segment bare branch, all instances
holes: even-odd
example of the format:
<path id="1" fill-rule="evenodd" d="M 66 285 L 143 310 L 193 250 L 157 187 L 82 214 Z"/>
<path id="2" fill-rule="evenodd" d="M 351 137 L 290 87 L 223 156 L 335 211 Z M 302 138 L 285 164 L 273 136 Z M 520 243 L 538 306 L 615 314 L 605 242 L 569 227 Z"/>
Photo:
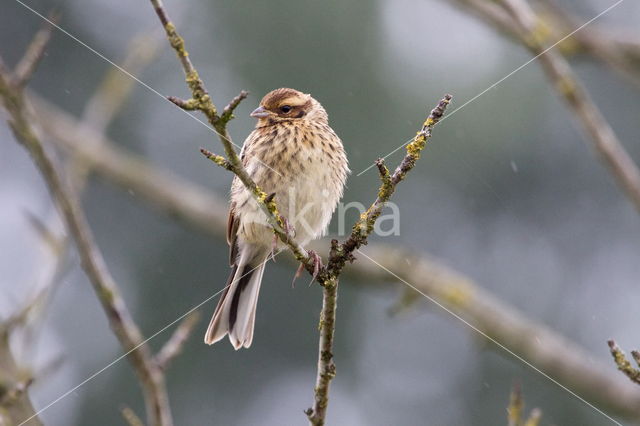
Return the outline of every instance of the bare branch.
<path id="1" fill-rule="evenodd" d="M 233 167 L 230 162 L 223 157 L 203 148 L 200 149 L 202 154 L 213 162 L 226 170 L 233 171 Z M 273 197 L 267 201 L 267 199 L 264 200 L 268 202 L 273 200 Z"/>
<path id="2" fill-rule="evenodd" d="M 237 96 L 233 98 L 227 106 L 223 109 L 223 113 L 220 118 L 224 123 L 228 123 L 233 117 L 233 113 L 236 107 L 240 104 L 242 100 L 246 99 L 249 93 L 246 91 L 242 90 Z"/>
<path id="3" fill-rule="evenodd" d="M 9 345 L 9 327 L 2 325 L 0 328 L 0 424 L 19 424 L 28 419 L 24 426 L 43 426 L 26 392 L 33 379 L 33 375 L 21 365 L 14 357 Z"/>
<path id="4" fill-rule="evenodd" d="M 524 410 L 525 404 L 520 385 L 516 383 L 513 387 L 510 397 L 510 401 L 507 410 L 508 426 L 538 426 L 542 416 L 542 411 L 537 408 L 532 409 L 528 418 L 524 419 Z"/>
<path id="5" fill-rule="evenodd" d="M 610 348 L 610 351 L 619 370 L 623 372 L 631 381 L 637 384 L 640 384 L 640 368 L 636 368 L 632 366 L 630 361 L 627 358 L 624 352 L 616 343 L 614 340 L 609 340 L 608 344 Z M 634 351 L 635 353 L 632 352 L 633 356 L 639 367 L 640 367 L 640 363 L 639 361 L 640 357 L 636 351 Z"/>
<path id="6" fill-rule="evenodd" d="M 168 96 L 167 99 L 174 104 L 182 109 L 186 110 L 187 111 L 191 111 L 199 109 L 199 104 L 197 100 L 193 99 L 184 100 L 174 96 Z"/>
<path id="7" fill-rule="evenodd" d="M 126 406 L 121 409 L 121 413 L 123 417 L 129 426 L 145 426 L 144 424 L 137 414 L 130 407 Z"/>
<path id="8" fill-rule="evenodd" d="M 583 28 L 555 47 L 562 56 L 569 57 L 580 55 L 585 56 L 589 59 L 599 60 L 627 79 L 636 86 L 640 88 L 640 39 L 636 37 L 627 37 L 594 24 Z M 554 0 L 539 0 L 536 5 L 541 5 L 536 22 L 536 37 L 543 43 L 553 43 L 571 33 L 585 21 L 571 15 L 557 5 Z M 449 0 L 453 3 L 483 20 L 495 29 L 518 42 L 520 41 L 520 32 L 517 22 L 498 4 L 484 0 Z"/>
<path id="9" fill-rule="evenodd" d="M 35 35 L 26 50 L 24 55 L 17 65 L 14 71 L 14 76 L 11 82 L 17 89 L 22 89 L 30 80 L 42 58 L 46 48 L 51 40 L 53 25 L 47 21 L 40 30 Z M 58 19 L 57 14 L 52 14 L 48 17 L 50 21 L 56 23 Z"/>
<path id="10" fill-rule="evenodd" d="M 161 370 L 165 371 L 171 361 L 180 354 L 184 345 L 190 336 L 195 326 L 198 322 L 200 317 L 199 313 L 196 311 L 185 318 L 179 325 L 169 339 L 155 356 L 155 363 Z"/>
<path id="11" fill-rule="evenodd" d="M 519 384 L 515 384 L 512 389 L 510 396 L 509 404 L 507 409 L 508 419 L 508 426 L 521 426 L 522 422 L 522 417 L 524 409 L 524 400 L 523 400 L 521 388 Z"/>
<path id="12" fill-rule="evenodd" d="M 581 84 L 565 58 L 554 49 L 548 49 L 545 43 L 541 38 L 538 24 L 539 18 L 529 5 L 526 0 L 497 0 L 497 4 L 503 8 L 501 14 L 506 13 L 514 25 L 510 25 L 514 35 L 539 61 L 543 70 L 552 86 L 559 96 L 565 100 L 570 110 L 586 134 L 592 140 L 592 146 L 635 207 L 640 213 L 640 171 L 617 137 L 615 133 Z M 479 13 L 486 13 L 486 8 L 478 7 L 478 0 L 464 0 L 464 4 L 472 8 Z"/>
<path id="13" fill-rule="evenodd" d="M 369 235 L 373 230 L 374 225 L 387 202 L 393 194 L 397 186 L 414 167 L 431 135 L 432 130 L 442 117 L 452 97 L 447 94 L 431 112 L 423 124 L 421 129 L 414 138 L 406 147 L 407 153 L 400 164 L 389 178 L 384 177 L 388 172 L 380 168 L 380 161 L 376 162 L 383 177 L 383 181 L 378 193 L 378 197 L 355 225 L 348 239 L 335 250 L 335 254 L 330 257 L 327 272 L 328 276 L 338 276 L 347 261 L 353 261 L 353 252 L 365 244 Z"/>

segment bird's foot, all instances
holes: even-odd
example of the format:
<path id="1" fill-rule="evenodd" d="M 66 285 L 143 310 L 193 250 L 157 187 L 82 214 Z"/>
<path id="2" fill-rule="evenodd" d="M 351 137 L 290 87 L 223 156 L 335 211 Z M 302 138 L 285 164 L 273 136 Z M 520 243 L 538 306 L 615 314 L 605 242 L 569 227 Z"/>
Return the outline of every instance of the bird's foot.
<path id="1" fill-rule="evenodd" d="M 281 218 L 284 226 L 284 232 L 291 237 L 295 237 L 296 233 L 295 228 L 291 225 L 286 217 L 282 216 Z"/>
<path id="2" fill-rule="evenodd" d="M 310 286 L 317 277 L 321 269 L 324 267 L 322 261 L 321 257 L 316 252 L 312 250 L 308 250 L 307 252 L 310 258 L 312 259 L 313 265 L 312 279 L 309 285 Z M 306 265 L 301 262 L 298 267 L 292 281 L 292 288 L 295 288 L 295 281 L 301 276 L 303 271 L 306 269 Z"/>
<path id="3" fill-rule="evenodd" d="M 312 250 L 308 250 L 308 255 L 312 258 L 313 264 L 313 269 L 312 280 L 310 284 L 309 283 L 310 286 L 317 277 L 321 269 L 324 267 L 321 256 L 316 253 L 316 252 Z"/>

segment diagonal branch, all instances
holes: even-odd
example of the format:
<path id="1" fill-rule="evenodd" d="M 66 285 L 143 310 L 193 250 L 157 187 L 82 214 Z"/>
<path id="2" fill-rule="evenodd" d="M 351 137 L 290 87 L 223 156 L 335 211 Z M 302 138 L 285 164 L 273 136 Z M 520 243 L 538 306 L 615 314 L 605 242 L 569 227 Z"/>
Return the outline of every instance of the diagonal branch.
<path id="1" fill-rule="evenodd" d="M 540 19 L 526 0 L 499 0 L 495 2 L 500 11 L 496 14 L 493 3 L 490 7 L 485 0 L 458 0 L 485 17 L 492 12 L 494 17 L 499 15 L 506 18 L 512 35 L 538 59 L 547 78 L 558 95 L 565 100 L 571 112 L 591 141 L 593 148 L 636 208 L 640 213 L 640 170 L 626 150 L 607 121 L 582 85 L 565 58 L 557 50 L 548 48 L 540 36 Z"/>
<path id="2" fill-rule="evenodd" d="M 612 357 L 619 370 L 623 373 L 633 382 L 640 385 L 640 352 L 636 351 L 632 351 L 632 356 L 638 365 L 638 368 L 634 367 L 627 358 L 624 352 L 617 344 L 614 340 L 609 340 L 608 343 Z"/>
<path id="3" fill-rule="evenodd" d="M 53 26 L 51 22 L 56 23 L 58 18 L 55 14 L 51 14 L 47 23 L 37 32 L 28 46 L 22 58 L 16 66 L 13 78 L 11 82 L 18 90 L 24 88 L 31 78 L 43 56 L 46 48 L 51 38 L 52 34 Z"/>
<path id="4" fill-rule="evenodd" d="M 189 338 L 195 326 L 199 320 L 199 313 L 196 311 L 185 318 L 176 329 L 170 338 L 165 343 L 158 353 L 155 355 L 154 360 L 156 364 L 161 370 L 165 371 L 170 363 L 174 359 L 180 354 L 184 345 Z"/>

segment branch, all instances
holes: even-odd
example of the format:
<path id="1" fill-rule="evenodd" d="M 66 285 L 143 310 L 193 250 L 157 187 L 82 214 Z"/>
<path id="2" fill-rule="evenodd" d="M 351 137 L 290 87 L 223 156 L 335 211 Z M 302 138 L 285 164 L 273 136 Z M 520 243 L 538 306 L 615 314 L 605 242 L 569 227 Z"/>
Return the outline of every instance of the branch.
<path id="1" fill-rule="evenodd" d="M 451 99 L 451 95 L 445 95 L 438 105 L 433 109 L 423 124 L 421 129 L 410 143 L 406 146 L 407 153 L 391 177 L 381 158 L 376 162 L 380 173 L 382 182 L 376 199 L 366 212 L 362 214 L 359 220 L 354 226 L 351 234 L 344 243 L 339 244 L 337 240 L 332 240 L 328 266 L 318 274 L 317 280 L 323 287 L 323 303 L 319 325 L 320 335 L 317 376 L 314 391 L 314 406 L 305 411 L 311 425 L 323 425 L 325 421 L 330 383 L 335 376 L 336 369 L 333 360 L 333 343 L 336 317 L 338 280 L 346 263 L 355 261 L 353 252 L 366 243 L 382 210 L 395 191 L 397 186 L 415 166 L 427 141 L 431 136 L 432 129 L 442 117 Z"/>
<path id="2" fill-rule="evenodd" d="M 513 35 L 540 61 L 542 68 L 553 88 L 561 98 L 565 100 L 571 112 L 592 142 L 592 146 L 599 155 L 605 165 L 636 208 L 640 213 L 640 171 L 617 137 L 615 133 L 581 84 L 565 58 L 553 48 L 548 50 L 540 35 L 540 19 L 525 0 L 497 0 L 497 5 L 501 7 L 500 16 L 506 16 L 510 22 L 509 27 Z M 458 0 L 478 12 L 486 15 L 489 6 L 478 7 L 479 0 Z"/>
<path id="3" fill-rule="evenodd" d="M 198 323 L 200 315 L 196 310 L 195 312 L 187 316 L 180 324 L 158 353 L 156 354 L 154 359 L 157 366 L 164 371 L 166 370 L 170 362 L 180 354 L 184 345 L 189 338 L 195 326 Z"/>
<path id="4" fill-rule="evenodd" d="M 433 260 L 427 255 L 411 248 L 369 243 L 364 253 L 373 261 L 356 262 L 344 270 L 344 274 L 358 284 L 371 288 L 388 289 L 390 280 L 398 284 L 398 280 L 377 265 L 381 265 L 469 322 L 497 340 L 579 394 L 591 397 L 593 402 L 609 407 L 613 412 L 630 419 L 640 417 L 640 392 L 627 380 L 608 373 L 605 365 L 594 363 L 586 350 L 499 300 L 472 279 Z M 78 125 L 77 120 L 56 106 L 31 94 L 30 99 L 45 130 L 64 152 L 79 156 L 99 175 L 126 190 L 134 190 L 137 195 L 136 200 L 141 200 L 159 212 L 180 221 L 198 231 L 219 239 L 225 238 L 227 221 L 227 201 L 213 194 L 207 189 L 151 164 L 132 153 L 123 151 L 116 142 L 105 140 L 99 149 L 90 149 L 88 141 L 105 137 Z M 325 241 L 318 241 L 311 247 L 320 253 Z M 413 266 L 406 268 L 407 262 Z"/>
<path id="5" fill-rule="evenodd" d="M 596 25 L 586 26 L 555 47 L 562 56 L 567 57 L 583 54 L 589 58 L 598 60 L 610 67 L 636 86 L 640 88 L 640 40 L 636 37 L 623 37 L 619 34 L 600 28 Z M 536 36 L 541 43 L 553 43 L 575 30 L 584 22 L 571 15 L 558 6 L 554 0 L 539 0 L 540 12 L 536 21 Z M 483 20 L 491 26 L 516 42 L 520 42 L 519 28 L 517 22 L 498 4 L 484 0 L 449 0 Z"/>
<path id="6" fill-rule="evenodd" d="M 16 66 L 11 83 L 17 90 L 23 89 L 30 80 L 44 54 L 44 52 L 52 36 L 53 25 L 47 21 L 42 28 L 37 32 L 28 46 L 22 58 Z M 56 14 L 50 14 L 49 19 L 50 22 L 56 23 L 58 19 Z"/>
<path id="7" fill-rule="evenodd" d="M 24 97 L 19 87 L 12 84 L 11 76 L 4 72 L 0 76 L 0 96 L 10 116 L 9 123 L 16 138 L 27 150 L 41 173 L 63 217 L 69 232 L 73 237 L 80 255 L 82 265 L 107 316 L 111 327 L 124 349 L 129 355 L 129 359 L 141 383 L 146 403 L 149 424 L 170 426 L 172 422 L 163 375 L 154 363 L 150 349 L 144 342 L 141 332 L 131 317 L 122 298 L 118 287 L 108 270 L 101 253 L 95 244 L 94 239 L 76 196 L 66 184 L 62 174 L 52 157 L 44 147 L 31 124 L 27 115 Z"/>
<path id="8" fill-rule="evenodd" d="M 538 426 L 542 416 L 541 410 L 537 408 L 532 409 L 528 418 L 524 419 L 524 407 L 525 405 L 520 386 L 517 383 L 513 388 L 510 397 L 510 399 L 507 411 L 508 426 Z"/>
<path id="9" fill-rule="evenodd" d="M 400 164 L 391 176 L 382 159 L 376 161 L 381 177 L 382 183 L 379 189 L 377 198 L 365 213 L 364 212 L 354 226 L 348 239 L 339 247 L 335 247 L 334 254 L 330 256 L 327 272 L 328 277 L 337 277 L 341 272 L 347 261 L 353 261 L 353 252 L 367 243 L 367 238 L 374 229 L 374 225 L 384 207 L 395 191 L 397 186 L 414 167 L 431 135 L 432 129 L 441 119 L 452 97 L 447 94 L 431 112 L 414 138 L 406 147 L 407 153 Z"/>
<path id="10" fill-rule="evenodd" d="M 27 391 L 28 387 L 33 381 L 33 375 L 16 360 L 11 350 L 9 342 L 10 334 L 11 329 L 16 326 L 15 320 L 18 318 L 24 319 L 20 313 L 12 317 L 11 323 L 0 323 L 0 424 L 20 424 L 27 419 L 25 426 L 43 426 L 29 398 Z M 30 303 L 19 312 L 24 312 L 30 310 L 32 304 Z"/>
<path id="11" fill-rule="evenodd" d="M 628 360 L 624 352 L 613 340 L 609 340 L 608 344 L 610 348 L 610 351 L 619 370 L 623 372 L 631 381 L 637 384 L 640 384 L 640 368 L 639 368 L 634 368 Z M 639 367 L 640 367 L 640 352 L 636 351 L 632 351 L 632 356 Z"/>

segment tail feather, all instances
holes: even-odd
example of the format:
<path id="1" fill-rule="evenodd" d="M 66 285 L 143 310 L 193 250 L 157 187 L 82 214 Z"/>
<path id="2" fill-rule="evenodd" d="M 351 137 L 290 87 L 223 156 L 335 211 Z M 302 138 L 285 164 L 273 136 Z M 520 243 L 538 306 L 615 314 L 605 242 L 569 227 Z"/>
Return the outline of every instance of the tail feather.
<path id="1" fill-rule="evenodd" d="M 242 347 L 249 347 L 252 341 L 258 295 L 266 261 L 267 258 L 250 256 L 246 253 L 242 253 L 233 268 L 205 335 L 205 343 L 212 344 L 222 339 L 228 334 L 231 342 L 236 350 Z"/>
<path id="2" fill-rule="evenodd" d="M 229 329 L 229 336 L 232 343 L 237 348 L 243 346 L 248 348 L 252 342 L 257 306 L 258 297 L 265 265 L 264 259 L 254 270 L 246 275 L 251 275 L 251 279 L 247 281 L 246 287 L 241 290 L 239 286 L 236 294 L 241 291 L 242 302 L 238 303 L 237 314 L 234 324 Z"/>

